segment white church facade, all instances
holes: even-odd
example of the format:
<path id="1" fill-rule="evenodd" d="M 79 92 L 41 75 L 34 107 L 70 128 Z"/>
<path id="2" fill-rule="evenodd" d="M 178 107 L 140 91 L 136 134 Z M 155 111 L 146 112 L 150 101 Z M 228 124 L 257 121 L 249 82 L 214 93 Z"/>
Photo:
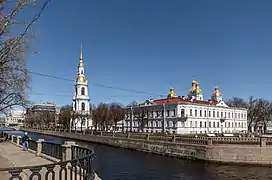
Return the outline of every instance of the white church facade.
<path id="1" fill-rule="evenodd" d="M 71 127 L 74 129 L 81 130 L 90 129 L 92 126 L 92 122 L 90 108 L 90 100 L 88 90 L 88 81 L 84 74 L 84 65 L 82 52 L 82 48 L 81 46 L 80 59 L 78 66 L 78 74 L 75 83 L 75 89 L 72 106 L 73 106 L 73 110 L 74 118 L 71 119 Z"/>
<path id="2" fill-rule="evenodd" d="M 176 96 L 173 88 L 171 88 L 167 98 L 163 99 L 149 100 L 142 104 L 126 108 L 126 116 L 123 122 L 123 130 L 127 132 L 164 132 L 182 134 L 196 134 L 219 133 L 230 133 L 247 132 L 247 109 L 241 108 L 228 107 L 223 100 L 221 92 L 219 92 L 219 86 L 215 87 L 210 100 L 205 101 L 203 97 L 203 93 L 198 81 L 194 80 L 192 82 L 192 88 L 189 90 L 188 97 L 181 96 Z"/>

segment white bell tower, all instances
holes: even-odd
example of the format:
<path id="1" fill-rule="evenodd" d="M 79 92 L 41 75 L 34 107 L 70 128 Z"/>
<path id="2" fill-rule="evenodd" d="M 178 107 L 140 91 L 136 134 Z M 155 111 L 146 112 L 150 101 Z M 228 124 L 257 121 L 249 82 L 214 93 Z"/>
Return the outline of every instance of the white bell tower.
<path id="1" fill-rule="evenodd" d="M 90 99 L 88 93 L 88 83 L 87 79 L 84 74 L 84 66 L 82 52 L 82 46 L 81 44 L 80 56 L 80 60 L 78 66 L 78 74 L 77 78 L 75 82 L 75 91 L 73 99 L 73 113 L 74 113 L 76 118 L 75 118 L 71 120 L 71 124 L 73 129 L 81 130 L 89 129 L 92 125 L 92 120 L 90 116 Z"/>

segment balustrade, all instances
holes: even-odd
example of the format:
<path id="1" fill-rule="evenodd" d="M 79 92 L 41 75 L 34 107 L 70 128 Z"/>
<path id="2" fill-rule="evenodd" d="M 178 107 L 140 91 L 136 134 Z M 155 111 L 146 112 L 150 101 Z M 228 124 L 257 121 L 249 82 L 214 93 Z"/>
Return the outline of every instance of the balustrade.
<path id="1" fill-rule="evenodd" d="M 91 180 L 95 179 L 95 175 L 92 164 L 94 155 L 94 151 L 91 149 L 78 146 L 73 141 L 66 142 L 63 145 L 46 142 L 42 139 L 40 139 L 37 141 L 29 140 L 29 151 L 39 156 L 47 155 L 47 157 L 52 157 L 57 159 L 60 161 L 51 160 L 55 162 L 53 164 L 49 164 L 34 166 L 15 167 L 9 168 L 0 168 L 0 172 L 4 172 L 10 176 L 9 180 L 21 180 L 25 179 L 25 175 L 29 176 L 28 180 L 40 179 L 49 180 L 53 179 L 64 180 L 76 180 L 78 179 Z M 21 136 L 15 136 L 7 135 L 10 142 L 22 148 L 21 141 Z"/>

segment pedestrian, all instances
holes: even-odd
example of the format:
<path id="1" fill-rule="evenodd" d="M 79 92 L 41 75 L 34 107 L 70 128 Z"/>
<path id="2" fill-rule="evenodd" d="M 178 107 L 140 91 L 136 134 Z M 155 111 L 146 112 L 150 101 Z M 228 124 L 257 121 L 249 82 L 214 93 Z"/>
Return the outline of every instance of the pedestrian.
<path id="1" fill-rule="evenodd" d="M 30 139 L 27 132 L 26 131 L 23 137 L 22 136 L 23 150 L 26 151 L 27 151 L 29 146 L 29 139 Z"/>

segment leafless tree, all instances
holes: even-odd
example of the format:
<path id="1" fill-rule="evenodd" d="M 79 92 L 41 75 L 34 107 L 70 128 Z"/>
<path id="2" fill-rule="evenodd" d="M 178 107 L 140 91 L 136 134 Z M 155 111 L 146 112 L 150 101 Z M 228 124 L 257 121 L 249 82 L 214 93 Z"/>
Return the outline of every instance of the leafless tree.
<path id="1" fill-rule="evenodd" d="M 139 123 L 138 127 L 140 131 L 143 131 L 144 128 L 147 124 L 151 114 L 149 106 L 138 106 L 138 107 L 133 109 L 133 113 L 135 120 L 136 118 L 138 123 Z"/>
<path id="2" fill-rule="evenodd" d="M 248 123 L 248 129 L 250 132 L 252 127 L 254 127 L 255 130 L 259 124 L 263 125 L 264 126 L 264 130 L 266 130 L 267 123 L 272 120 L 272 102 L 265 100 L 261 98 L 255 98 L 251 96 L 248 100 L 249 101 L 246 101 L 240 98 L 235 97 L 228 101 L 227 102 L 228 105 L 230 106 L 242 108 L 247 108 L 248 110 L 248 117 L 247 115 Z"/>
<path id="3" fill-rule="evenodd" d="M 70 127 L 70 123 L 72 116 L 72 106 L 70 105 L 64 105 L 66 106 L 62 106 L 60 110 L 59 119 L 59 123 L 61 127 L 62 128 L 69 129 Z"/>
<path id="4" fill-rule="evenodd" d="M 26 93 L 29 86 L 28 85 L 29 80 L 26 57 L 29 47 L 29 43 L 34 34 L 31 31 L 31 26 L 37 21 L 44 10 L 51 0 L 44 0 L 41 9 L 34 15 L 33 19 L 28 20 L 24 21 L 19 20 L 18 16 L 19 16 L 33 6 L 37 5 L 36 0 L 17 0 L 11 1 L 5 0 L 1 0 L 0 3 L 0 75 L 0 113 L 5 112 L 8 108 L 19 105 L 20 106 L 24 106 L 28 103 Z"/>

